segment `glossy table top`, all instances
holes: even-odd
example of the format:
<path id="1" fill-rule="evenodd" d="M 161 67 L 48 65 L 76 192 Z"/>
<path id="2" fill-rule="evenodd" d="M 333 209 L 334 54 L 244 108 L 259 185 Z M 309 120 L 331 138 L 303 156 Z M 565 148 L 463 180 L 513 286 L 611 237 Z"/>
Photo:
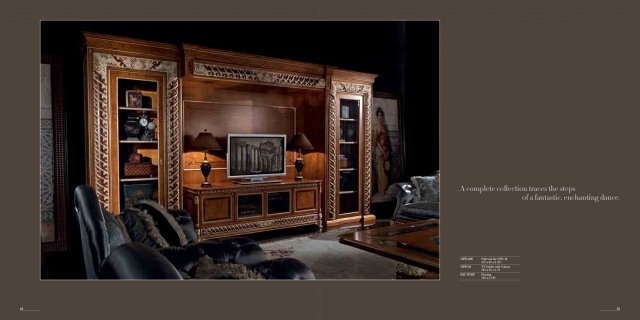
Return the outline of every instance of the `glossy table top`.
<path id="1" fill-rule="evenodd" d="M 439 220 L 434 219 L 429 220 L 358 231 L 340 236 L 340 243 L 352 246 L 412 265 L 434 271 L 439 271 Z"/>

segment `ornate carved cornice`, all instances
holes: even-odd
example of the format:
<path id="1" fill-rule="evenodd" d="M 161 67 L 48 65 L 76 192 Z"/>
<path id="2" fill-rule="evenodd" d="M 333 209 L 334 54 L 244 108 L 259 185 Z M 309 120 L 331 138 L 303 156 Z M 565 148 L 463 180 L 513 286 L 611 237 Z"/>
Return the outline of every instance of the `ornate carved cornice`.
<path id="1" fill-rule="evenodd" d="M 94 125 L 93 142 L 94 161 L 93 166 L 96 193 L 101 204 L 106 209 L 113 210 L 110 206 L 109 158 L 116 155 L 110 155 L 109 125 L 110 121 L 108 77 L 108 67 L 114 67 L 142 71 L 157 71 L 166 73 L 167 78 L 166 89 L 166 148 L 168 157 L 165 165 L 167 176 L 167 207 L 173 209 L 180 208 L 180 153 L 179 96 L 178 67 L 176 62 L 94 52 L 93 57 L 93 118 Z"/>
<path id="2" fill-rule="evenodd" d="M 256 69 L 198 62 L 194 62 L 193 67 L 193 74 L 197 76 L 201 76 L 213 78 L 240 80 L 267 83 L 273 85 L 313 88 L 321 89 L 325 88 L 325 79 L 323 78 L 289 73 L 268 71 Z"/>
<path id="3" fill-rule="evenodd" d="M 337 126 L 338 120 L 337 93 L 343 93 L 363 95 L 363 110 L 364 132 L 363 136 L 364 142 L 364 161 L 363 196 L 364 200 L 363 207 L 363 214 L 368 215 L 370 211 L 370 197 L 372 185 L 371 176 L 368 172 L 371 172 L 372 150 L 371 113 L 371 85 L 332 81 L 329 93 L 329 114 L 328 129 L 330 138 L 328 144 L 329 150 L 329 154 L 334 155 L 339 154 L 337 142 Z M 329 190 L 337 190 L 337 174 L 338 170 L 336 156 L 331 156 L 328 162 L 328 172 L 330 172 L 328 179 L 328 184 Z M 328 212 L 327 214 L 329 219 L 335 219 L 337 216 L 337 211 L 336 204 L 338 200 L 337 192 L 330 192 L 327 196 Z"/>

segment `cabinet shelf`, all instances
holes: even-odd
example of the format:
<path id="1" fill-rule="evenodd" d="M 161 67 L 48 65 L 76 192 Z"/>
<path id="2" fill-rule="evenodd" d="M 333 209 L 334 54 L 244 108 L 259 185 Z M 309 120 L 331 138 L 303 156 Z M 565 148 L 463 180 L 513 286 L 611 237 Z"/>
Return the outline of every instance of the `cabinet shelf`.
<path id="1" fill-rule="evenodd" d="M 339 171 L 355 171 L 358 169 L 356 168 L 340 168 Z"/>
<path id="2" fill-rule="evenodd" d="M 358 142 L 352 141 L 340 141 L 340 144 L 350 145 L 354 145 L 359 143 Z"/>
<path id="3" fill-rule="evenodd" d="M 157 112 L 157 109 L 153 108 L 143 108 L 127 107 L 123 107 L 121 106 L 117 109 L 127 111 L 140 111 L 155 112 L 153 113 Z"/>
<path id="4" fill-rule="evenodd" d="M 121 177 L 120 182 L 133 182 L 150 181 L 157 181 L 158 179 L 158 177 L 139 177 L 137 178 L 122 178 Z"/>
<path id="5" fill-rule="evenodd" d="M 345 118 L 340 118 L 340 121 L 350 121 L 354 122 L 358 120 L 357 119 Z"/>
<path id="6" fill-rule="evenodd" d="M 354 190 L 346 190 L 344 191 L 339 191 L 339 194 L 342 195 L 349 194 L 353 194 L 357 192 Z"/>

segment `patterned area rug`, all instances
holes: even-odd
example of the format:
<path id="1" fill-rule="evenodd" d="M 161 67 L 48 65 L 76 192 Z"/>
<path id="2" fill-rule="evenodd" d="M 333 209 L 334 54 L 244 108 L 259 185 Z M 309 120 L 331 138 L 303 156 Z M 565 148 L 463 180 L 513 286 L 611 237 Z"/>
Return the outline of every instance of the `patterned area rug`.
<path id="1" fill-rule="evenodd" d="M 317 233 L 284 240 L 262 243 L 261 246 L 270 258 L 293 257 L 305 263 L 314 273 L 317 279 L 394 279 L 398 262 L 394 260 L 343 244 L 338 242 L 338 236 L 344 233 L 356 231 L 352 228 L 345 228 L 322 233 Z"/>
<path id="2" fill-rule="evenodd" d="M 289 248 L 264 250 L 268 258 L 279 258 L 290 257 L 294 254 L 294 249 L 295 248 L 291 247 Z"/>

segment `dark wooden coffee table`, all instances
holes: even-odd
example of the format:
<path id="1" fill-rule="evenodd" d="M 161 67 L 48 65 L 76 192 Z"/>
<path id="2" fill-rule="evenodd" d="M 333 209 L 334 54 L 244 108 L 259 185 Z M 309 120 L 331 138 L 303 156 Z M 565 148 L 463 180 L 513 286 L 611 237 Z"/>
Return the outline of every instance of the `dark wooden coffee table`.
<path id="1" fill-rule="evenodd" d="M 433 272 L 439 272 L 439 219 L 429 220 L 358 231 L 340 236 L 339 242 L 348 245 L 367 251 L 374 253 Z"/>

